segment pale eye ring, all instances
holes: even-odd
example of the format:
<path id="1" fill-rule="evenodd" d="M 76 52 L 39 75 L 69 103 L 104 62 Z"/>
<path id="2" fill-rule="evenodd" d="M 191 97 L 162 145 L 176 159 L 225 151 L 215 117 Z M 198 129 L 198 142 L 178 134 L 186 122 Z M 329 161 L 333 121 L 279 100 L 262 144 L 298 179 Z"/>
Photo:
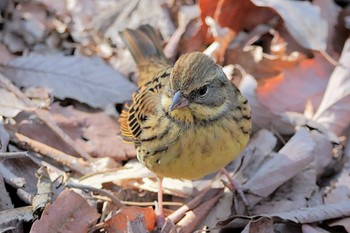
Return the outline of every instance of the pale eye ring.
<path id="1" fill-rule="evenodd" d="M 208 85 L 206 85 L 202 86 L 202 87 L 198 89 L 198 92 L 200 96 L 205 96 L 203 95 L 207 94 L 209 87 L 208 89 Z"/>

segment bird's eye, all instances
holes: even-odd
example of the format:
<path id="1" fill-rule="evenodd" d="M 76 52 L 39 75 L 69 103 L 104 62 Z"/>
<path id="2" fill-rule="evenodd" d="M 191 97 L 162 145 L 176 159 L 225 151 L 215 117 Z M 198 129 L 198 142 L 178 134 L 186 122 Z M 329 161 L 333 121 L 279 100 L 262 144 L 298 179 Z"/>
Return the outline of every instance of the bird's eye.
<path id="1" fill-rule="evenodd" d="M 198 90 L 199 95 L 204 96 L 208 91 L 208 87 L 209 86 L 205 85 L 200 88 Z"/>

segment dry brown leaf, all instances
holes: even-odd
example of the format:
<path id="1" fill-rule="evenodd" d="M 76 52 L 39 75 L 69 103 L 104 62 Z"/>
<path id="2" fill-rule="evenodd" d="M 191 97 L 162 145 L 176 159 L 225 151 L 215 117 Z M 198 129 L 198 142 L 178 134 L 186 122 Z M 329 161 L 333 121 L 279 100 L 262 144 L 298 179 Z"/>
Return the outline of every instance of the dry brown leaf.
<path id="1" fill-rule="evenodd" d="M 58 198 L 53 204 L 47 206 L 44 211 L 41 219 L 34 222 L 31 229 L 31 233 L 63 232 L 69 233 L 82 232 L 87 232 L 89 228 L 96 222 L 100 215 L 96 212 L 95 208 L 91 207 L 88 203 L 83 197 L 71 190 L 64 190 Z"/>
<path id="2" fill-rule="evenodd" d="M 197 225 L 204 220 L 207 215 L 213 208 L 222 196 L 222 192 L 220 191 L 215 193 L 214 192 L 215 196 L 207 196 L 203 199 L 201 204 L 187 212 L 186 213 L 186 214 L 176 225 L 180 227 L 181 228 L 181 232 L 186 233 L 190 233 L 195 231 Z"/>
<path id="3" fill-rule="evenodd" d="M 117 117 L 109 116 L 102 112 L 91 113 L 85 112 L 75 109 L 71 106 L 67 107 L 62 107 L 57 104 L 53 104 L 51 107 L 51 111 L 53 119 L 74 141 L 78 145 L 91 155 L 95 157 L 110 157 L 118 161 L 123 161 L 134 157 L 136 153 L 133 145 L 123 143 L 118 135 L 120 131 Z M 47 126 L 42 124 L 38 119 L 29 119 L 20 115 L 17 119 L 18 123 L 17 127 L 19 132 L 31 138 L 39 141 L 70 154 L 77 154 L 66 146 L 66 144 L 54 134 L 52 132 Z"/>
<path id="4" fill-rule="evenodd" d="M 1 95 L 0 102 L 0 116 L 7 117 L 15 117 L 17 114 L 26 109 L 26 107 L 24 103 L 13 93 L 8 91 L 5 89 L 0 88 L 0 97 Z"/>
<path id="5" fill-rule="evenodd" d="M 35 173 L 39 166 L 29 158 L 25 157 L 26 158 L 10 159 L 4 159 L 0 161 L 0 173 L 4 178 L 6 183 L 7 183 L 16 189 L 18 193 L 21 192 L 25 195 L 18 195 L 22 200 L 28 204 L 31 204 L 32 199 L 36 191 L 37 178 L 35 177 Z"/>
<path id="6" fill-rule="evenodd" d="M 52 55 L 45 55 L 32 54 L 18 58 L 9 62 L 5 68 L 4 73 L 7 77 L 17 85 L 22 87 L 43 86 L 53 90 L 53 95 L 61 99 L 68 98 L 75 99 L 96 108 L 105 108 L 108 104 L 121 103 L 130 99 L 132 93 L 136 88 L 132 83 L 128 81 L 118 72 L 103 62 L 100 58 L 96 57 L 70 56 L 64 56 L 60 54 Z"/>
<path id="7" fill-rule="evenodd" d="M 261 217 L 255 220 L 251 220 L 246 226 L 243 230 L 242 233 L 274 233 L 275 231 L 274 232 L 273 222 L 271 218 Z"/>
<path id="8" fill-rule="evenodd" d="M 345 45 L 341 56 L 339 61 L 340 65 L 335 68 L 331 76 L 325 93 L 321 103 L 314 116 L 313 115 L 313 120 L 324 125 L 327 128 L 339 136 L 348 126 L 350 122 L 350 61 L 350 39 L 348 39 Z"/>
<path id="9" fill-rule="evenodd" d="M 250 30 L 259 24 L 265 23 L 276 15 L 271 9 L 262 7 L 258 7 L 254 5 L 251 1 L 241 0 L 237 1 L 223 0 L 218 0 L 214 1 L 210 0 L 200 0 L 199 3 L 199 7 L 201 11 L 202 29 L 201 28 L 202 34 L 205 39 L 206 37 L 208 42 L 211 42 L 211 35 L 208 31 L 208 27 L 205 22 L 206 18 L 208 16 L 214 19 L 222 28 L 227 27 L 229 28 L 236 34 L 242 30 Z"/>
<path id="10" fill-rule="evenodd" d="M 144 223 L 145 230 L 151 231 L 154 229 L 156 221 L 156 217 L 153 208 L 151 207 L 144 208 L 135 206 L 131 206 L 129 207 L 125 207 L 121 209 L 113 216 L 109 219 L 110 220 L 105 221 L 104 226 L 108 233 L 109 232 L 129 232 L 128 229 L 128 225 L 129 221 L 132 221 L 136 219 L 140 216 L 142 216 Z"/>
<path id="11" fill-rule="evenodd" d="M 319 106 L 324 92 L 326 88 L 328 80 L 333 68 L 331 64 L 320 55 L 317 53 L 313 59 L 306 59 L 291 67 L 282 68 L 282 73 L 276 76 L 265 79 L 260 82 L 256 92 L 258 101 L 270 109 L 270 111 L 276 114 L 282 113 L 288 111 L 303 112 L 305 108 L 307 101 L 311 101 L 312 105 L 316 108 Z"/>

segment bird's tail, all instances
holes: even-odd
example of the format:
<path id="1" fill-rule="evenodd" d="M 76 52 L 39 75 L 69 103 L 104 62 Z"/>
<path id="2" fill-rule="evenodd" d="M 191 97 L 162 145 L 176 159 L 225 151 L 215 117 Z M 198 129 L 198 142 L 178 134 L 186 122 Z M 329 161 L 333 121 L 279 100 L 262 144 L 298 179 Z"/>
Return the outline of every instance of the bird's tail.
<path id="1" fill-rule="evenodd" d="M 131 29 L 125 29 L 124 31 L 120 32 L 120 36 L 131 53 L 138 67 L 139 72 L 138 85 L 141 86 L 145 83 L 149 81 L 155 76 L 162 70 L 168 67 L 170 64 L 163 52 L 163 49 L 161 45 L 161 41 L 159 36 L 156 32 L 154 28 L 149 25 L 143 25 L 135 30 Z"/>

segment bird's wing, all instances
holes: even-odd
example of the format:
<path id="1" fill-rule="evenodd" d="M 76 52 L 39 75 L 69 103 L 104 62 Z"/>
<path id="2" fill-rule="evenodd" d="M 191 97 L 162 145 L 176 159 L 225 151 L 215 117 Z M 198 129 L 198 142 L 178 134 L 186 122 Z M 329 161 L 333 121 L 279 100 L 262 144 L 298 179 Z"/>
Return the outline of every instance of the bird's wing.
<path id="1" fill-rule="evenodd" d="M 121 125 L 121 131 L 124 141 L 137 143 L 139 140 L 143 130 L 147 127 L 147 123 L 150 119 L 154 120 L 154 116 L 158 115 L 158 110 L 161 103 L 161 95 L 164 90 L 165 86 L 169 80 L 171 69 L 170 67 L 161 72 L 157 75 L 150 81 L 141 86 L 138 90 L 133 96 L 131 105 L 126 107 L 122 112 L 119 120 Z"/>

